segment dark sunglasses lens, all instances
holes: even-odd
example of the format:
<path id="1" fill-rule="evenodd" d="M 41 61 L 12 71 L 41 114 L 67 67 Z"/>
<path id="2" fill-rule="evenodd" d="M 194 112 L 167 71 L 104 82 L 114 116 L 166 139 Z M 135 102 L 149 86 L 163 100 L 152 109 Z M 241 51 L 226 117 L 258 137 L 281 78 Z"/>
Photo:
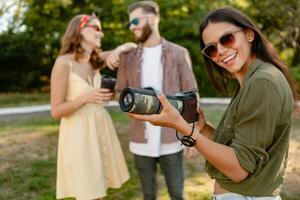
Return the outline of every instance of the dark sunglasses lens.
<path id="1" fill-rule="evenodd" d="M 139 22 L 138 18 L 136 18 L 132 20 L 132 24 L 137 25 L 139 24 Z"/>
<path id="2" fill-rule="evenodd" d="M 132 24 L 136 26 L 137 24 L 138 26 L 139 22 L 138 18 L 134 18 L 134 19 L 127 23 L 127 28 L 129 29 Z"/>
<path id="3" fill-rule="evenodd" d="M 220 40 L 221 45 L 227 48 L 233 47 L 232 46 L 234 43 L 235 39 L 233 34 L 232 33 L 228 33 L 230 34 L 227 34 L 221 37 Z"/>
<path id="4" fill-rule="evenodd" d="M 211 45 L 207 46 L 204 50 L 204 53 L 209 57 L 213 58 L 217 56 L 218 54 L 218 53 L 217 49 L 215 45 Z"/>
<path id="5" fill-rule="evenodd" d="M 95 25 L 92 27 L 97 31 L 99 32 L 100 30 L 99 26 Z"/>

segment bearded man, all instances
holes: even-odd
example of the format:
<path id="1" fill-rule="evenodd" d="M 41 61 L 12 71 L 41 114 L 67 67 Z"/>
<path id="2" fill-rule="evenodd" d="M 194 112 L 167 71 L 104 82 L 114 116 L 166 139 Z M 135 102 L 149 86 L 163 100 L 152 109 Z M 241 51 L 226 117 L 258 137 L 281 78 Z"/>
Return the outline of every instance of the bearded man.
<path id="1" fill-rule="evenodd" d="M 193 73 L 190 56 L 187 50 L 183 47 L 168 41 L 161 36 L 159 30 L 159 19 L 160 21 L 159 6 L 153 1 L 139 1 L 132 4 L 128 7 L 129 20 L 128 27 L 133 34 L 138 47 L 120 57 L 120 62 L 117 77 L 116 92 L 119 93 L 126 87 L 134 87 L 138 88 L 145 87 L 152 87 L 166 94 L 173 95 L 178 92 L 191 90 L 197 88 L 195 77 Z M 129 147 L 134 156 L 134 161 L 141 183 L 144 199 L 149 200 L 156 199 L 157 188 L 156 183 L 156 174 L 158 163 L 163 173 L 171 200 L 184 199 L 183 188 L 184 184 L 183 161 L 183 147 L 176 137 L 175 130 L 170 128 L 154 126 L 147 122 L 143 122 L 131 119 L 131 125 L 130 142 Z"/>

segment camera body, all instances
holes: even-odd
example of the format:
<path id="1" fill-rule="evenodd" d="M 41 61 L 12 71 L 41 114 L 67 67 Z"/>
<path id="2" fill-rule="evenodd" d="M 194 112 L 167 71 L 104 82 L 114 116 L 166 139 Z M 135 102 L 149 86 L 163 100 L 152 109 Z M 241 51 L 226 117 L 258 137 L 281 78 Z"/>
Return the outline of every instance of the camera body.
<path id="1" fill-rule="evenodd" d="M 116 82 L 116 78 L 108 76 L 109 75 L 102 75 L 101 78 L 101 88 L 106 88 L 112 90 L 110 91 L 114 91 L 114 89 Z"/>
<path id="2" fill-rule="evenodd" d="M 120 95 L 119 102 L 120 107 L 123 112 L 127 112 L 141 114 L 159 114 L 163 108 L 163 107 L 157 97 L 155 91 L 151 88 L 134 88 L 128 87 L 122 90 Z M 183 117 L 188 123 L 193 123 L 198 121 L 197 104 L 197 94 L 195 90 L 177 93 L 173 96 L 169 95 L 166 96 L 171 105 L 177 109 Z"/>

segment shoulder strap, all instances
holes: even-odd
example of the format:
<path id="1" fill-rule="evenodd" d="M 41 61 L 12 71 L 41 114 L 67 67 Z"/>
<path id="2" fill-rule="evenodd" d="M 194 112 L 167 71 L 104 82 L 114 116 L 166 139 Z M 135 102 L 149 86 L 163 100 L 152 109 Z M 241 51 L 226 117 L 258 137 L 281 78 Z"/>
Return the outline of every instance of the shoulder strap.
<path id="1" fill-rule="evenodd" d="M 64 57 L 61 59 L 63 59 L 66 64 L 67 62 L 67 66 L 68 64 L 70 68 L 70 72 L 72 72 L 72 62 L 68 59 Z"/>

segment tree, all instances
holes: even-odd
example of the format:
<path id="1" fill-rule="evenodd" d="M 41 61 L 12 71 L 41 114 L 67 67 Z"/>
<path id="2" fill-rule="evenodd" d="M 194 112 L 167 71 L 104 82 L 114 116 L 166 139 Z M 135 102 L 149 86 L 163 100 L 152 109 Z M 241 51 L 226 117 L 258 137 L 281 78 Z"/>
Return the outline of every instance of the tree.
<path id="1" fill-rule="evenodd" d="M 104 50 L 111 49 L 124 42 L 128 41 L 132 41 L 132 36 L 125 26 L 128 19 L 127 6 L 136 0 L 113 0 L 109 1 L 93 0 L 20 0 L 18 1 L 13 1 L 17 7 L 15 15 L 11 20 L 9 30 L 0 34 L 0 68 L 2 72 L 0 76 L 0 81 L 11 85 L 8 87 L 0 87 L 0 92 L 7 91 L 19 91 L 48 90 L 50 73 L 54 61 L 58 54 L 60 46 L 60 39 L 70 19 L 77 14 L 85 13 L 89 14 L 94 12 L 100 17 L 105 36 L 102 42 L 102 47 Z M 300 82 L 300 51 L 299 46 L 300 36 L 300 4 L 300 0 L 267 0 L 263 1 L 257 0 L 226 0 L 222 1 L 212 0 L 166 0 L 162 1 L 156 1 L 160 4 L 161 16 L 160 28 L 162 36 L 169 40 L 179 44 L 187 48 L 191 55 L 193 63 L 193 69 L 196 75 L 200 92 L 202 96 L 216 96 L 217 92 L 212 88 L 204 66 L 203 58 L 200 52 L 198 30 L 199 24 L 202 18 L 211 10 L 227 5 L 235 7 L 246 13 L 259 27 L 266 36 L 270 39 L 281 54 L 281 57 L 290 65 L 296 79 Z M 0 14 L 6 11 L 10 5 L 3 3 L 0 7 Z M 8 77 L 15 77 L 14 81 L 7 82 Z M 109 70 L 104 73 L 112 73 Z"/>

